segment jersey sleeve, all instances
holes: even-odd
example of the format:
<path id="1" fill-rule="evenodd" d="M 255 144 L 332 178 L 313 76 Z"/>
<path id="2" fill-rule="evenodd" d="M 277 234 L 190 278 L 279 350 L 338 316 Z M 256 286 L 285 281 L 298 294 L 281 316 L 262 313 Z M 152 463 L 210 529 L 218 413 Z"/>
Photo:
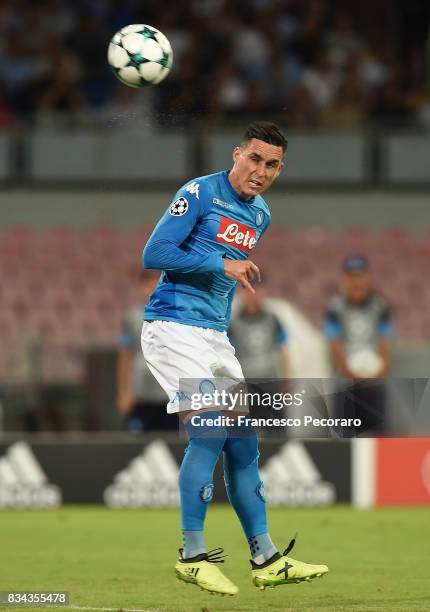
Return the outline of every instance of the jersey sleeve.
<path id="1" fill-rule="evenodd" d="M 275 316 L 276 322 L 275 339 L 278 345 L 284 347 L 288 344 L 289 338 L 288 333 L 285 327 L 281 324 L 280 320 L 276 317 Z"/>
<path id="2" fill-rule="evenodd" d="M 323 329 L 325 335 L 327 339 L 331 341 L 340 339 L 342 336 L 342 327 L 337 313 L 333 307 L 329 307 L 326 312 Z"/>
<path id="3" fill-rule="evenodd" d="M 198 200 L 194 194 L 187 192 L 184 187 L 179 190 L 174 199 L 156 226 L 145 247 L 142 256 L 143 266 L 148 269 L 152 269 L 184 273 L 195 272 L 205 272 L 224 273 L 224 264 L 221 253 L 216 252 L 201 254 L 188 252 L 181 246 L 200 219 L 206 212 L 207 201 L 202 183 L 200 183 L 200 196 Z"/>
<path id="4" fill-rule="evenodd" d="M 392 337 L 394 332 L 394 329 L 391 317 L 390 307 L 386 304 L 384 304 L 381 313 L 379 320 L 378 329 L 378 333 L 380 338 L 388 339 Z"/>
<path id="5" fill-rule="evenodd" d="M 122 326 L 121 332 L 119 340 L 119 345 L 120 349 L 124 349 L 133 350 L 135 342 L 132 327 L 129 316 L 127 315 L 124 320 Z"/>

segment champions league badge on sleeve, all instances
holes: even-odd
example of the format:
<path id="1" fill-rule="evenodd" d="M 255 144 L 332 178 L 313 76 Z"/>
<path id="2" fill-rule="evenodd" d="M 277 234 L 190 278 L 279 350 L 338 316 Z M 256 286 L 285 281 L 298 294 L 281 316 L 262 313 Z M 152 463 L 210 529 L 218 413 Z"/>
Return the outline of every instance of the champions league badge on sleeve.
<path id="1" fill-rule="evenodd" d="M 188 208 L 188 201 L 183 197 L 179 197 L 176 201 L 172 203 L 169 209 L 170 214 L 173 216 L 181 216 L 185 214 L 187 212 Z"/>

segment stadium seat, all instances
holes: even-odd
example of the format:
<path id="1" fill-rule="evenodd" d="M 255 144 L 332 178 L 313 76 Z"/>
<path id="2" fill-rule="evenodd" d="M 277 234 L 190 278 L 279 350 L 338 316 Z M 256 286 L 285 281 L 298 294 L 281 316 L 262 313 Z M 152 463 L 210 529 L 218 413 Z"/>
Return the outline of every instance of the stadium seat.
<path id="1" fill-rule="evenodd" d="M 29 337 L 40 338 L 46 354 L 45 376 L 50 380 L 66 380 L 83 373 L 77 356 L 94 346 L 116 347 L 124 312 L 136 300 L 135 283 L 140 266 L 141 251 L 152 229 L 144 226 L 125 231 L 109 226 L 100 226 L 86 231 L 67 226 L 55 226 L 39 232 L 23 224 L 0 232 L 0 273 L 3 281 L 0 287 L 0 339 L 6 347 L 18 346 Z M 338 290 L 342 260 L 352 250 L 364 251 L 369 257 L 378 286 L 394 306 L 397 338 L 407 341 L 430 339 L 430 292 L 422 279 L 426 277 L 430 255 L 430 229 L 418 236 L 402 228 L 393 227 L 374 234 L 364 227 L 352 226 L 341 232 L 332 232 L 317 224 L 295 232 L 282 227 L 271 227 L 255 257 L 266 277 L 270 295 L 287 298 L 301 309 L 316 325 L 320 326 L 326 303 Z M 0 359 L 0 380 L 7 380 L 17 362 L 13 349 L 8 357 Z"/>

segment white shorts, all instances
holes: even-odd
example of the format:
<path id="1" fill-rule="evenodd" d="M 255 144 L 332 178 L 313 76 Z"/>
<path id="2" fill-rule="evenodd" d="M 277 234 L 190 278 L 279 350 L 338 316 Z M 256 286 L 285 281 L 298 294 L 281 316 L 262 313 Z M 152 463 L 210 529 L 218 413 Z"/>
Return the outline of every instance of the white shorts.
<path id="1" fill-rule="evenodd" d="M 150 370 L 168 396 L 167 413 L 174 413 L 192 408 L 184 399 L 182 392 L 185 390 L 190 401 L 190 393 L 202 393 L 210 390 L 215 378 L 222 383 L 223 388 L 233 386 L 243 381 L 243 373 L 239 362 L 235 356 L 235 351 L 230 343 L 226 333 L 207 328 L 203 328 L 172 322 L 154 320 L 143 324 L 141 340 L 143 354 Z M 205 391 L 201 390 L 205 384 Z"/>

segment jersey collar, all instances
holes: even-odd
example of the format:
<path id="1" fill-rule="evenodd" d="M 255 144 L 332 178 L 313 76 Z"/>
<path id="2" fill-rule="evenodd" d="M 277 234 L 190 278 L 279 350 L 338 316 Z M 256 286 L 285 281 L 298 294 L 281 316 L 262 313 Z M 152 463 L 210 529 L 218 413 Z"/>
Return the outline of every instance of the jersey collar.
<path id="1" fill-rule="evenodd" d="M 375 294 L 373 290 L 371 290 L 366 298 L 362 301 L 358 303 L 355 302 L 351 302 L 345 294 L 344 297 L 345 301 L 348 306 L 363 309 L 365 308 L 371 303 L 374 298 Z"/>

